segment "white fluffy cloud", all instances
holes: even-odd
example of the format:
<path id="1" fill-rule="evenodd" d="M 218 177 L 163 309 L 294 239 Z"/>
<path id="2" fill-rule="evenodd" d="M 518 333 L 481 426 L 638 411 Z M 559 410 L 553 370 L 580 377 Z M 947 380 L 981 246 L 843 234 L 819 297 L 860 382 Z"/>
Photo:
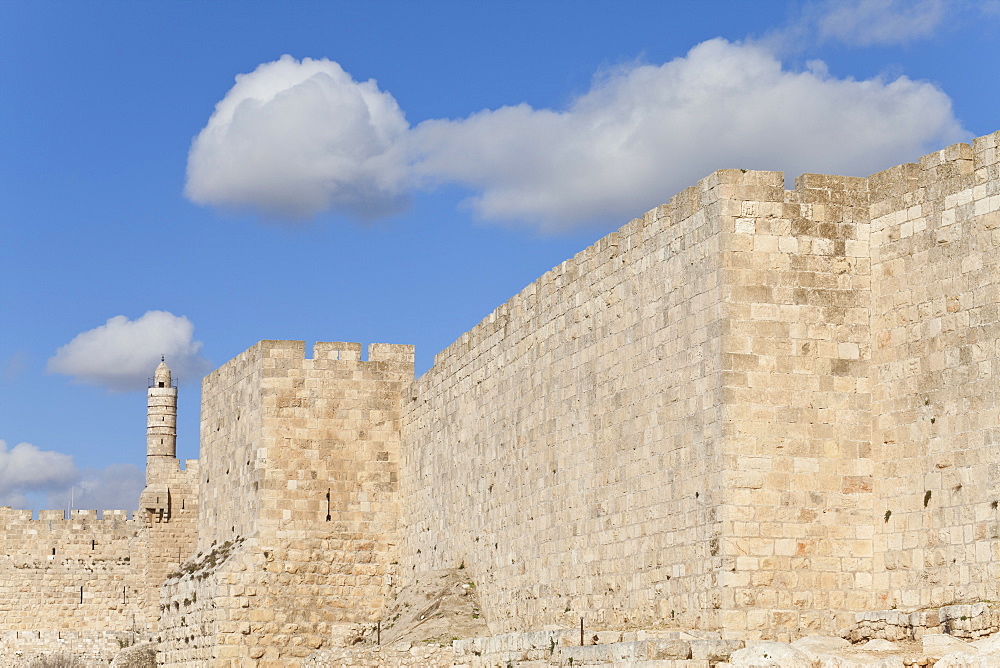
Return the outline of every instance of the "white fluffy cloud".
<path id="1" fill-rule="evenodd" d="M 114 509 L 133 511 L 138 507 L 139 496 L 145 485 L 145 473 L 132 464 L 112 464 L 103 469 L 87 469 L 81 472 L 77 467 L 72 456 L 51 450 L 42 450 L 29 443 L 20 443 L 9 449 L 5 440 L 0 439 L 0 506 L 29 507 L 54 509 L 77 508 L 101 510 Z"/>
<path id="2" fill-rule="evenodd" d="M 460 184 L 473 191 L 470 202 L 476 214 L 485 219 L 530 224 L 550 233 L 590 224 L 615 225 L 654 206 L 719 168 L 784 170 L 791 177 L 805 171 L 864 176 L 968 137 L 952 113 L 950 98 L 934 85 L 906 78 L 857 80 L 831 77 L 819 61 L 805 71 L 791 71 L 765 46 L 714 39 L 698 45 L 684 56 L 661 65 L 636 65 L 598 76 L 591 89 L 563 110 L 536 109 L 526 104 L 482 111 L 460 120 L 429 120 L 409 129 L 393 99 L 370 82 L 357 84 L 333 62 L 283 58 L 240 77 L 197 139 L 189 157 L 188 192 L 196 201 L 252 207 L 277 215 L 308 215 L 327 208 L 363 216 L 382 214 L 373 201 L 397 202 L 404 188 L 432 188 L 439 184 Z"/>
<path id="3" fill-rule="evenodd" d="M 838 79 L 828 75 L 820 62 L 803 72 L 788 71 L 766 48 L 714 39 L 696 46 L 687 55 L 660 66 L 640 65 L 605 76 L 565 111 L 536 110 L 524 105 L 482 112 L 460 121 L 425 121 L 413 133 L 421 157 L 416 169 L 431 178 L 462 183 L 479 191 L 472 204 L 484 219 L 529 220 L 552 232 L 590 221 L 619 221 L 648 209 L 718 168 L 777 169 L 794 176 L 804 171 L 862 176 L 918 156 L 935 147 L 965 137 L 951 110 L 950 98 L 934 86 L 901 77 L 891 81 Z"/>
<path id="4" fill-rule="evenodd" d="M 397 210 L 405 196 L 401 183 L 406 172 L 397 144 L 409 127 L 393 96 L 380 91 L 375 81 L 357 82 L 336 63 L 325 59 L 298 61 L 287 55 L 277 61 L 263 64 L 251 73 L 237 76 L 235 85 L 218 104 L 206 126 L 193 142 L 188 159 L 186 195 L 197 203 L 236 208 L 252 208 L 274 217 L 305 218 L 328 209 L 368 219 Z"/>
<path id="5" fill-rule="evenodd" d="M 194 325 L 187 318 L 163 311 L 149 311 L 133 321 L 122 315 L 112 317 L 103 325 L 79 334 L 67 344 L 59 348 L 47 364 L 47 371 L 72 376 L 77 382 L 102 386 L 121 392 L 145 388 L 148 380 L 163 355 L 175 378 L 184 379 L 199 379 L 211 368 L 209 362 L 200 356 L 201 342 L 193 340 Z"/>
<path id="6" fill-rule="evenodd" d="M 940 25 L 945 13 L 945 0 L 837 0 L 829 5 L 829 9 L 821 18 L 817 27 L 821 38 L 835 39 L 848 44 L 863 46 L 883 44 L 900 44 L 929 35 Z"/>
<path id="7" fill-rule="evenodd" d="M 20 443 L 9 449 L 5 440 L 0 439 L 0 505 L 27 507 L 27 494 L 42 492 L 52 492 L 69 486 L 77 479 L 78 473 L 77 468 L 71 456 L 53 451 L 46 451 L 28 443 Z"/>

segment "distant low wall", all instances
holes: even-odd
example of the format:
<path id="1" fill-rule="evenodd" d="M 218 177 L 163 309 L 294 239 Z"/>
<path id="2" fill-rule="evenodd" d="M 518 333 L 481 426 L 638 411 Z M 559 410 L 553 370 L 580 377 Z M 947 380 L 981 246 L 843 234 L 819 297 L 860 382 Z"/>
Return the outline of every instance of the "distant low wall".
<path id="1" fill-rule="evenodd" d="M 32 511 L 0 508 L 0 604 L 0 628 L 14 632 L 16 639 L 40 633 L 47 638 L 61 632 L 128 632 L 146 629 L 146 588 L 142 566 L 145 556 L 145 540 L 141 523 L 127 518 L 125 511 L 104 511 L 102 520 L 94 510 L 74 510 L 68 520 L 65 511 L 40 511 L 40 519 L 32 520 Z M 3 636 L 7 642 L 10 632 Z"/>

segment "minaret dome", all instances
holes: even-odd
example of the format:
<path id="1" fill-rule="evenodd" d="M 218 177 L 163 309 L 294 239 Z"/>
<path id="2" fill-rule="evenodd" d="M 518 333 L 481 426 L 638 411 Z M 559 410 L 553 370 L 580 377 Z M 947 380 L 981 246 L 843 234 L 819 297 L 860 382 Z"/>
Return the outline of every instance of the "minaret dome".
<path id="1" fill-rule="evenodd" d="M 171 373 L 169 368 L 165 363 L 165 362 L 162 358 L 154 373 L 154 387 L 171 387 Z"/>

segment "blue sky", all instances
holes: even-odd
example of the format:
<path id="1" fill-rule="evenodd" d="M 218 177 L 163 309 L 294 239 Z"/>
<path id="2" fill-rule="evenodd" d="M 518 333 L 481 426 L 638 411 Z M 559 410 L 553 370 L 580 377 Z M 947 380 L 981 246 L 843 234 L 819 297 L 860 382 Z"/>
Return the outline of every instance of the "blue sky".
<path id="1" fill-rule="evenodd" d="M 864 175 L 1000 128 L 1000 2 L 849 0 L 841 2 L 120 2 L 0 2 L 0 505 L 64 507 L 71 487 L 77 507 L 134 507 L 144 464 L 145 382 L 162 353 L 181 378 L 178 455 L 198 457 L 199 377 L 263 338 L 415 343 L 420 374 L 439 351 L 543 272 L 717 168 L 775 169 Z"/>

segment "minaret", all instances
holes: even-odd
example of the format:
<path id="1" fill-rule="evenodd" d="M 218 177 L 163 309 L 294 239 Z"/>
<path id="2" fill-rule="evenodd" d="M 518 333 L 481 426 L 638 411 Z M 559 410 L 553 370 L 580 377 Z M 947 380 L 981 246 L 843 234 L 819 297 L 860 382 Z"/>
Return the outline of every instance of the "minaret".
<path id="1" fill-rule="evenodd" d="M 176 458 L 177 387 L 172 382 L 170 370 L 162 359 L 157 367 L 148 390 L 147 429 L 147 484 L 150 472 L 156 469 L 156 463 L 164 458 Z"/>

